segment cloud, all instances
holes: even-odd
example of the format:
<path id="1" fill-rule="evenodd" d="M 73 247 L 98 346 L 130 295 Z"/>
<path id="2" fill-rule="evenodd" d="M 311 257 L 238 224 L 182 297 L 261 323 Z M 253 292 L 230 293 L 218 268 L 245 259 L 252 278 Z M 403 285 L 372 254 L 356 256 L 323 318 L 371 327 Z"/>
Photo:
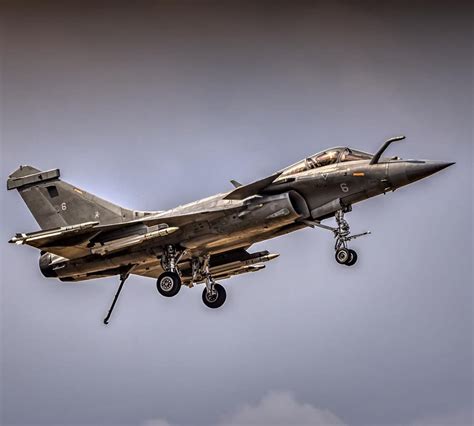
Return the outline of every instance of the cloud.
<path id="1" fill-rule="evenodd" d="M 472 426 L 474 418 L 474 413 L 472 409 L 468 410 L 464 410 L 448 413 L 443 414 L 426 416 L 418 419 L 412 422 L 410 426 Z"/>
<path id="2" fill-rule="evenodd" d="M 215 426 L 289 426 L 302 426 L 306 425 L 317 426 L 346 426 L 343 421 L 330 411 L 318 408 L 310 404 L 297 401 L 291 392 L 273 392 L 269 393 L 254 405 L 246 404 L 242 406 L 232 414 L 221 419 Z M 426 415 L 406 424 L 409 426 L 472 426 L 474 415 L 473 408 L 434 415 Z M 164 419 L 158 418 L 145 421 L 141 426 L 174 426 Z"/>
<path id="3" fill-rule="evenodd" d="M 164 419 L 150 419 L 152 420 L 148 420 L 143 423 L 143 426 L 171 426 L 171 424 L 167 421 Z"/>
<path id="4" fill-rule="evenodd" d="M 301 403 L 296 400 L 293 394 L 286 392 L 271 392 L 255 405 L 244 405 L 240 409 L 230 416 L 223 418 L 218 426 L 241 426 L 288 425 L 337 426 L 344 425 L 344 422 L 335 415 L 329 411 L 315 407 L 307 403 Z"/>
<path id="5" fill-rule="evenodd" d="M 318 426 L 345 426 L 344 422 L 335 415 L 329 411 L 317 408 L 307 403 L 302 403 L 296 400 L 293 394 L 289 392 L 270 392 L 255 405 L 245 404 L 232 414 L 221 419 L 216 426 L 273 426 L 284 425 L 301 426 L 305 425 Z M 143 423 L 143 426 L 172 426 L 169 422 L 163 419 L 152 419 Z"/>

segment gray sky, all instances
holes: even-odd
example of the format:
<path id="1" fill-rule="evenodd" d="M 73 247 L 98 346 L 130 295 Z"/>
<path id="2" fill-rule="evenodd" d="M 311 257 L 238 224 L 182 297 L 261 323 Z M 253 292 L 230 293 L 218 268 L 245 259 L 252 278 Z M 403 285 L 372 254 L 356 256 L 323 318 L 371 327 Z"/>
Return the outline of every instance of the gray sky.
<path id="1" fill-rule="evenodd" d="M 1 262 L 2 376 L 3 424 L 199 425 L 279 424 L 422 425 L 472 424 L 473 375 L 472 212 L 472 13 L 461 1 L 450 7 L 435 3 L 341 2 L 320 3 L 138 2 L 119 3 L 27 2 L 4 8 L 1 92 L 1 180 L 22 163 L 45 169 L 60 167 L 64 179 L 125 207 L 140 209 L 165 209 L 231 188 L 228 179 L 250 182 L 331 145 L 347 145 L 374 152 L 385 138 L 404 133 L 408 139 L 390 149 L 395 156 L 458 162 L 454 166 L 426 180 L 355 206 L 348 218 L 354 231 L 370 229 L 374 234 L 353 243 L 361 258 L 354 268 L 344 268 L 334 262 L 332 234 L 322 231 L 305 230 L 252 247 L 282 253 L 264 271 L 224 281 L 229 296 L 223 308 L 212 312 L 201 302 L 201 288 L 185 289 L 174 299 L 161 298 L 152 279 L 132 277 L 127 283 L 109 327 L 100 323 L 116 290 L 116 278 L 64 285 L 39 274 L 37 250 L 5 244 L 14 233 L 33 231 L 38 227 L 17 193 L 2 191 Z"/>

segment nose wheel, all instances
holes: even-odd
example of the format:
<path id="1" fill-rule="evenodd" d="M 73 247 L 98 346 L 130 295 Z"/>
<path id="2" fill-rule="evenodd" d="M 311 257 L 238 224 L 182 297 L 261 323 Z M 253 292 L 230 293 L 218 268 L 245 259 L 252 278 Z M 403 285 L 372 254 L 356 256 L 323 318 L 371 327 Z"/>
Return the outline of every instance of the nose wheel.
<path id="1" fill-rule="evenodd" d="M 352 249 L 342 248 L 336 250 L 335 257 L 337 263 L 342 264 L 347 266 L 351 266 L 353 265 L 357 262 L 358 256 L 356 251 Z"/>
<path id="2" fill-rule="evenodd" d="M 337 250 L 336 249 L 335 258 L 338 264 L 347 264 L 350 259 L 350 254 L 348 249 L 344 248 L 341 248 Z"/>

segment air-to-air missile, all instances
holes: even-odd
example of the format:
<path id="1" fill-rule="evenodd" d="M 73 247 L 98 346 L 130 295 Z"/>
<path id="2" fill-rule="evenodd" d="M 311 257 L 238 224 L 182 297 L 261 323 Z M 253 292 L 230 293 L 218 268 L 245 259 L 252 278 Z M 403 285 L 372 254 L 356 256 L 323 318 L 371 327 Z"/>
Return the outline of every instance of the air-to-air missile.
<path id="1" fill-rule="evenodd" d="M 90 252 L 94 254 L 104 255 L 113 252 L 119 251 L 131 246 L 138 245 L 142 244 L 145 241 L 166 236 L 171 234 L 179 229 L 179 227 L 166 227 L 164 228 L 155 230 L 147 232 L 141 235 L 133 235 L 101 243 L 96 246 L 91 247 Z"/>

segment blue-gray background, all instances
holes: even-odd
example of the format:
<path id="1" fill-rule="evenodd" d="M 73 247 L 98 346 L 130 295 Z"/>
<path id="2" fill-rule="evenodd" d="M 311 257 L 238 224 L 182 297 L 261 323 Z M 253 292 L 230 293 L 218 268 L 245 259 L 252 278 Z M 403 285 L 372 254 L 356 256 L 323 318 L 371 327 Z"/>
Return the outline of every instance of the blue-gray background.
<path id="1" fill-rule="evenodd" d="M 347 145 L 373 152 L 385 138 L 402 133 L 409 138 L 389 151 L 402 157 L 454 161 L 458 164 L 420 183 L 357 205 L 349 216 L 353 231 L 371 229 L 374 235 L 355 242 L 361 258 L 355 268 L 342 268 L 333 261 L 332 236 L 323 230 L 298 232 L 254 247 L 282 253 L 261 272 L 225 281 L 229 298 L 222 310 L 210 311 L 201 302 L 201 288 L 185 289 L 174 300 L 160 298 L 151 279 L 132 277 L 127 283 L 110 326 L 100 323 L 116 290 L 116 278 L 64 285 L 40 276 L 37 250 L 5 244 L 14 233 L 38 229 L 17 193 L 1 191 L 2 391 L 3 424 L 150 424 L 161 425 L 309 423 L 314 424 L 470 424 L 472 420 L 472 51 L 472 12 L 466 1 L 444 6 L 435 2 L 267 2 L 167 2 L 9 2 L 2 8 L 1 181 L 21 163 L 45 169 L 60 167 L 64 179 L 124 206 L 139 209 L 163 209 L 230 189 L 229 178 L 250 182 L 328 146 Z"/>

